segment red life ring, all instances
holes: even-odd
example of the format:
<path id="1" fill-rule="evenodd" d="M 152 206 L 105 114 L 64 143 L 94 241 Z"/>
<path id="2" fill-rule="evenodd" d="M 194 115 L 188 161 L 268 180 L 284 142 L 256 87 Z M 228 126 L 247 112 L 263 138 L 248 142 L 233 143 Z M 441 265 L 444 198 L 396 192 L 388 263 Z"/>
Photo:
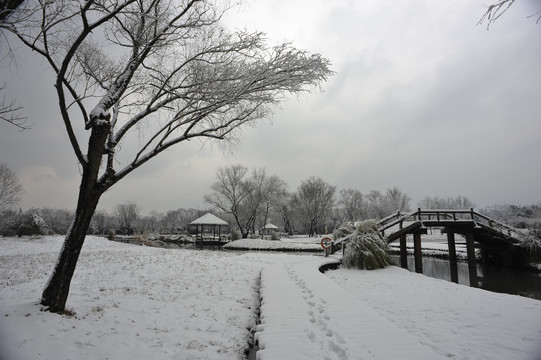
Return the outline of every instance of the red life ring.
<path id="1" fill-rule="evenodd" d="M 328 238 L 330 237 L 326 237 L 321 240 L 321 246 L 325 249 L 330 249 L 332 245 L 332 239 Z"/>

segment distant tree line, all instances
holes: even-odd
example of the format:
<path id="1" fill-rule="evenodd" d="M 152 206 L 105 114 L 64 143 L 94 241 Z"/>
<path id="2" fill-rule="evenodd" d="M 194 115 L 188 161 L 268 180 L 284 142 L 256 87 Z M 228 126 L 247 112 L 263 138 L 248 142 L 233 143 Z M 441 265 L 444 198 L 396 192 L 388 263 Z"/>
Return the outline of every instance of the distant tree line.
<path id="1" fill-rule="evenodd" d="M 216 175 L 217 181 L 211 185 L 211 192 L 205 196 L 205 201 L 211 205 L 239 229 L 242 237 L 256 236 L 260 228 L 271 222 L 289 234 L 306 234 L 312 236 L 331 232 L 345 222 L 355 222 L 370 219 L 380 219 L 399 211 L 404 212 L 411 211 L 411 198 L 397 186 L 384 191 L 374 190 L 364 194 L 358 189 L 348 188 L 339 190 L 319 177 L 310 177 L 302 181 L 298 188 L 292 191 L 288 187 L 287 183 L 276 175 L 267 175 L 264 168 L 250 170 L 241 164 L 218 169 Z M 476 206 L 469 198 L 462 196 L 444 198 L 427 196 L 419 202 L 418 207 L 432 209 L 468 209 Z"/>
<path id="2" fill-rule="evenodd" d="M 271 222 L 289 235 L 305 234 L 312 235 L 330 233 L 345 222 L 355 222 L 370 219 L 381 219 L 398 211 L 405 212 L 411 211 L 410 197 L 398 187 L 392 187 L 383 192 L 374 189 L 364 195 L 359 189 L 348 188 L 339 190 L 319 177 L 312 176 L 302 181 L 296 190 L 291 191 L 286 182 L 276 175 L 267 175 L 265 168 L 250 170 L 241 164 L 219 169 L 216 174 L 217 181 L 211 185 L 210 191 L 203 199 L 214 208 L 204 210 L 181 208 L 164 212 L 151 211 L 146 215 L 141 215 L 142 208 L 134 201 L 116 205 L 111 211 L 97 210 L 92 218 L 88 234 L 109 236 L 144 234 L 185 234 L 190 232 L 190 223 L 206 213 L 211 212 L 229 223 L 231 231 L 241 237 L 258 236 L 259 229 Z M 16 210 L 15 207 L 24 191 L 16 176 L 5 164 L 0 164 L 0 235 L 15 236 L 67 234 L 75 212 L 67 209 L 41 208 L 32 208 L 26 211 Z M 495 205 L 479 210 L 483 214 L 516 228 L 529 229 L 532 234 L 541 237 L 541 204 L 525 206 L 509 205 Z M 467 197 L 459 196 L 453 197 L 426 196 L 416 205 L 423 209 L 469 209 L 477 206 Z"/>
<path id="3" fill-rule="evenodd" d="M 300 233 L 310 235 L 330 233 L 345 221 L 357 221 L 372 218 L 381 218 L 397 211 L 409 211 L 410 197 L 396 186 L 383 193 L 377 190 L 373 190 L 365 196 L 357 189 L 339 189 L 318 177 L 313 176 L 303 180 L 296 190 L 290 192 L 286 182 L 275 175 L 267 175 L 264 168 L 251 170 L 241 165 L 234 165 L 217 170 L 217 180 L 211 187 L 210 193 L 205 196 L 205 201 L 229 218 L 241 232 L 241 237 L 256 236 L 260 228 L 271 222 L 281 228 L 290 235 Z"/>
<path id="4" fill-rule="evenodd" d="M 194 209 L 179 209 L 162 212 L 152 211 L 147 215 L 140 215 L 141 209 L 135 202 L 130 202 L 116 205 L 112 211 L 97 210 L 92 219 L 88 234 L 108 236 L 123 235 L 176 234 L 185 234 L 190 231 L 189 223 L 209 211 Z M 75 212 L 71 210 L 46 208 L 32 208 L 26 211 L 11 209 L 0 210 L 0 235 L 7 236 L 54 235 L 63 235 L 67 233 Z"/>
<path id="5" fill-rule="evenodd" d="M 528 229 L 530 234 L 535 236 L 541 239 L 541 203 L 534 205 L 522 206 L 505 204 L 501 205 L 493 205 L 480 210 L 481 213 L 508 225 L 521 229 Z"/>

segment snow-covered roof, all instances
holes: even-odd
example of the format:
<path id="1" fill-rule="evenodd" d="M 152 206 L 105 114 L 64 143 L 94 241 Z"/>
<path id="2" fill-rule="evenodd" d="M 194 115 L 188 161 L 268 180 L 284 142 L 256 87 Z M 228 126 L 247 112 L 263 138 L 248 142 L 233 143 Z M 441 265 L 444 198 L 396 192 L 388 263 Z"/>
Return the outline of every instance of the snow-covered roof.
<path id="1" fill-rule="evenodd" d="M 262 228 L 267 229 L 278 229 L 278 227 L 270 223 L 267 224 Z"/>
<path id="2" fill-rule="evenodd" d="M 192 225 L 227 225 L 229 224 L 225 221 L 221 219 L 210 213 L 208 213 L 190 223 Z"/>

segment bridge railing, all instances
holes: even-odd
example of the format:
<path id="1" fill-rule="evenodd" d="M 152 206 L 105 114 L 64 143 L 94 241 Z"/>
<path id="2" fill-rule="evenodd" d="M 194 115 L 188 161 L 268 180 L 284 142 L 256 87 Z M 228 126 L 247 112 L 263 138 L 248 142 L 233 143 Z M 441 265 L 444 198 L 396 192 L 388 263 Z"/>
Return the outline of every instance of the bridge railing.
<path id="1" fill-rule="evenodd" d="M 423 210 L 419 208 L 416 212 L 404 213 L 398 212 L 380 220 L 378 229 L 385 237 L 385 231 L 398 225 L 399 229 L 403 229 L 406 223 L 420 222 L 433 220 L 438 221 L 470 221 L 474 222 L 476 226 L 480 224 L 501 232 L 509 236 L 521 237 L 522 233 L 518 230 L 512 227 L 490 218 L 471 209 L 459 209 L 455 210 L 443 209 L 435 209 Z"/>

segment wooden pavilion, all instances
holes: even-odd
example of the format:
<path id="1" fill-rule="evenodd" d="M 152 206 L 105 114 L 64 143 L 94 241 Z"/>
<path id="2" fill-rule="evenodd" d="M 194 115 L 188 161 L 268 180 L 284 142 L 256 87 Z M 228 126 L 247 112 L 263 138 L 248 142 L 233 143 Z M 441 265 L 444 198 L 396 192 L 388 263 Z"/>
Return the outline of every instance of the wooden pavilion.
<path id="1" fill-rule="evenodd" d="M 222 227 L 227 227 L 228 223 L 221 219 L 210 213 L 207 213 L 201 217 L 191 222 L 190 225 L 191 227 L 195 227 L 196 231 L 196 244 L 199 240 L 203 244 L 204 239 L 207 239 L 213 242 L 222 242 L 221 231 Z M 215 238 L 218 237 L 218 240 Z"/>
<path id="2" fill-rule="evenodd" d="M 274 233 L 278 232 L 279 228 L 276 226 L 270 223 L 269 223 L 260 229 L 260 233 L 262 236 L 271 235 Z"/>

